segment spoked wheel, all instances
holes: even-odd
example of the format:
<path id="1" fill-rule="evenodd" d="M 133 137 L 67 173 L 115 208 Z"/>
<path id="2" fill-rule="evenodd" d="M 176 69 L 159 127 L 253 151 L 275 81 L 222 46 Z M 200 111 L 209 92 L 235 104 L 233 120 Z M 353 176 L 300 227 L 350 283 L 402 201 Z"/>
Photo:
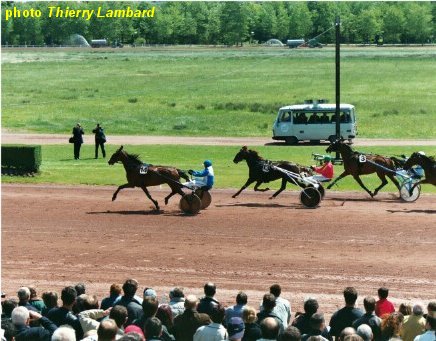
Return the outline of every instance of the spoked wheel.
<path id="1" fill-rule="evenodd" d="M 410 192 L 410 188 L 411 189 L 414 183 L 413 181 L 409 180 L 410 181 L 406 181 L 401 185 L 400 190 L 400 196 L 403 201 L 408 202 L 413 202 L 417 200 L 419 198 L 421 190 L 421 185 L 417 185 L 413 190 L 411 194 Z"/>
<path id="2" fill-rule="evenodd" d="M 325 195 L 325 190 L 323 186 L 321 186 L 323 185 L 319 183 L 319 185 L 317 189 L 321 196 L 321 200 L 324 199 Z M 312 185 L 307 186 L 309 187 L 316 188 Z"/>
<path id="3" fill-rule="evenodd" d="M 198 213 L 199 212 L 201 208 L 201 204 L 202 204 L 200 199 L 196 194 L 192 193 L 191 194 L 187 194 L 181 198 L 180 203 L 179 205 L 181 210 L 186 214 L 194 215 Z"/>
<path id="4" fill-rule="evenodd" d="M 300 194 L 300 200 L 303 205 L 308 208 L 314 208 L 318 206 L 321 200 L 321 195 L 319 191 L 316 188 L 312 187 L 308 187 L 304 189 L 303 189 Z"/>
<path id="5" fill-rule="evenodd" d="M 201 202 L 201 209 L 206 209 L 210 205 L 212 200 L 211 195 L 207 190 L 198 189 L 195 191 L 195 195 L 196 195 L 200 198 Z"/>

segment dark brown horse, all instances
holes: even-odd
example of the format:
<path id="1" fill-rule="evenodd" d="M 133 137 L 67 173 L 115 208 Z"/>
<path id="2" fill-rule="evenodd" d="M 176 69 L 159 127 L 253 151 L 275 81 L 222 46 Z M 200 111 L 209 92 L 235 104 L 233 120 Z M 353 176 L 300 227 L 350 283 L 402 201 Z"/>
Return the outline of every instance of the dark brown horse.
<path id="1" fill-rule="evenodd" d="M 343 160 L 344 168 L 344 172 L 337 177 L 326 189 L 330 189 L 333 185 L 346 176 L 351 175 L 368 194 L 372 197 L 376 196 L 380 189 L 384 187 L 388 182 L 386 178 L 387 175 L 400 191 L 400 187 L 399 183 L 395 177 L 395 165 L 392 159 L 378 155 L 368 154 L 363 154 L 353 151 L 351 147 L 345 143 L 343 139 L 339 139 L 329 145 L 329 147 L 325 150 L 329 153 L 334 152 L 339 152 Z M 365 186 L 359 176 L 361 175 L 371 174 L 375 172 L 382 182 L 380 186 L 375 189 L 373 193 Z"/>
<path id="2" fill-rule="evenodd" d="M 410 190 L 411 194 L 414 188 L 419 184 L 432 184 L 436 186 L 436 162 L 433 157 L 429 157 L 418 152 L 415 152 L 408 158 L 403 167 L 405 170 L 409 170 L 412 166 L 417 165 L 421 166 L 424 170 L 425 178 L 415 183 Z"/>
<path id="3" fill-rule="evenodd" d="M 140 160 L 138 155 L 134 154 L 130 154 L 123 150 L 123 146 L 121 146 L 111 157 L 108 162 L 110 166 L 118 162 L 122 163 L 126 171 L 127 183 L 118 187 L 118 189 L 113 193 L 112 201 L 115 200 L 119 191 L 125 188 L 129 188 L 140 187 L 155 206 L 157 211 L 160 209 L 157 201 L 152 198 L 147 188 L 146 187 L 166 184 L 170 187 L 172 191 L 165 199 L 165 204 L 167 204 L 170 197 L 177 193 L 183 196 L 182 186 L 179 181 L 181 177 L 188 181 L 189 181 L 189 177 L 181 170 L 174 167 L 164 166 L 155 166 L 150 164 L 146 165 Z"/>
<path id="4" fill-rule="evenodd" d="M 289 182 L 294 183 L 286 174 L 271 167 L 272 165 L 298 174 L 305 172 L 312 175 L 310 168 L 303 167 L 287 161 L 272 161 L 266 160 L 259 156 L 258 151 L 250 150 L 244 145 L 239 152 L 235 156 L 233 162 L 237 164 L 245 159 L 249 168 L 249 178 L 239 191 L 232 196 L 234 198 L 238 196 L 242 191 L 250 185 L 255 182 L 254 190 L 263 192 L 269 190 L 269 188 L 259 189 L 259 186 L 263 183 L 267 183 L 278 179 L 282 179 L 282 183 L 280 189 L 273 194 L 270 199 L 274 198 L 286 188 L 286 183 Z M 305 187 L 304 183 L 300 183 L 301 187 Z"/>

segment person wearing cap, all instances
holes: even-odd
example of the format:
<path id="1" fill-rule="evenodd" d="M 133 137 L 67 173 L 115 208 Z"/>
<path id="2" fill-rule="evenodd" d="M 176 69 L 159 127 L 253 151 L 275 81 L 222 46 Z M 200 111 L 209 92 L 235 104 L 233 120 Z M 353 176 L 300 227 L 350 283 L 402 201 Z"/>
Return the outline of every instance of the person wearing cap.
<path id="1" fill-rule="evenodd" d="M 193 181 L 196 187 L 199 187 L 204 190 L 209 190 L 213 187 L 214 183 L 214 171 L 212 166 L 212 162 L 210 160 L 206 160 L 202 163 L 204 164 L 204 170 L 198 171 L 193 170 L 191 169 L 187 172 L 196 178 Z"/>
<path id="2" fill-rule="evenodd" d="M 323 165 L 321 166 L 315 167 L 317 166 L 311 166 L 311 169 L 315 171 L 317 174 L 312 176 L 313 179 L 318 181 L 321 182 L 329 181 L 333 178 L 334 174 L 333 165 L 331 161 L 331 157 L 327 155 L 325 155 L 323 159 Z"/>
<path id="3" fill-rule="evenodd" d="M 241 341 L 242 338 L 244 334 L 245 326 L 243 321 L 242 318 L 238 317 L 232 317 L 228 323 L 227 328 L 229 339 L 231 341 Z"/>
<path id="4" fill-rule="evenodd" d="M 80 152 L 81 146 L 83 143 L 83 139 L 84 131 L 80 124 L 81 123 L 77 123 L 75 127 L 74 127 L 72 131 L 74 147 L 74 157 L 76 160 L 80 159 Z"/>
<path id="5" fill-rule="evenodd" d="M 99 158 L 98 157 L 98 151 L 100 146 L 102 153 L 104 159 L 106 155 L 104 144 L 106 141 L 106 137 L 104 133 L 104 129 L 101 127 L 99 123 L 98 122 L 96 126 L 92 131 L 95 135 L 95 159 Z"/>

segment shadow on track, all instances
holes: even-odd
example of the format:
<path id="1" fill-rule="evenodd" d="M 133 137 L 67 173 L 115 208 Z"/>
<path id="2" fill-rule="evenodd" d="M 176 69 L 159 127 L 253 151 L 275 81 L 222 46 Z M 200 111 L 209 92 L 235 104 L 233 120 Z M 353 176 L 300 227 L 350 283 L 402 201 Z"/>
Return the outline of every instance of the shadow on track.
<path id="1" fill-rule="evenodd" d="M 414 209 L 416 210 L 387 210 L 387 212 L 394 213 L 408 213 L 406 214 L 413 213 L 417 213 L 432 214 L 436 214 L 436 210 L 418 210 Z"/>

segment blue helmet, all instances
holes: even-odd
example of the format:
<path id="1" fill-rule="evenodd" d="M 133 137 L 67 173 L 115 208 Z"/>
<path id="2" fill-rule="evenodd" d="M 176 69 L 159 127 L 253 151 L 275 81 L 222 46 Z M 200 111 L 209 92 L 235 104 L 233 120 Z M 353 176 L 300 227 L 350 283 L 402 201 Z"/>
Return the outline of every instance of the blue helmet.
<path id="1" fill-rule="evenodd" d="M 207 167 L 208 167 L 212 166 L 212 162 L 209 160 L 205 160 L 204 162 L 204 166 Z"/>

